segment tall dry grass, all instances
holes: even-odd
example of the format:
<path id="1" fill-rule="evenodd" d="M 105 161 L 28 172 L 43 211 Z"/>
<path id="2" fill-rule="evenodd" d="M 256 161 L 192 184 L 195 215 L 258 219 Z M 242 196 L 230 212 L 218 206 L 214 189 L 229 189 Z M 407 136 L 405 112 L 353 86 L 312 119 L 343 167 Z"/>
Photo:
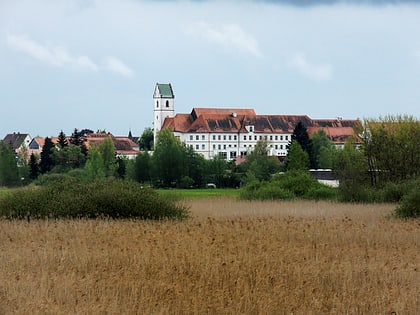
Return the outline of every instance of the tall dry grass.
<path id="1" fill-rule="evenodd" d="M 108 221 L 102 220 L 9 222 L 0 220 L 0 314 L 392 314 L 420 314 L 420 221 L 402 221 L 386 218 L 395 205 L 355 205 L 320 202 L 240 202 L 227 198 L 190 201 L 193 218 L 185 222 Z"/>

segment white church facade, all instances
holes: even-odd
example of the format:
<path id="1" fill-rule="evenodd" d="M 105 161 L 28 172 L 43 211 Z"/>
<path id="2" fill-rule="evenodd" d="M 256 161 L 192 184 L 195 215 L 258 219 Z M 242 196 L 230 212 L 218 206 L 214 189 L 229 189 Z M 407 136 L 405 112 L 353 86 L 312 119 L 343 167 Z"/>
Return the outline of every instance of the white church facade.
<path id="1" fill-rule="evenodd" d="M 354 127 L 361 122 L 357 120 L 329 119 L 312 119 L 305 115 L 257 115 L 253 109 L 227 108 L 193 108 L 190 114 L 175 114 L 174 101 L 175 97 L 171 84 L 163 84 L 157 83 L 153 94 L 154 108 L 154 129 L 155 143 L 158 132 L 164 128 L 169 128 L 180 141 L 187 146 L 191 147 L 198 153 L 202 154 L 207 160 L 217 156 L 221 156 L 228 160 L 235 160 L 248 154 L 254 149 L 258 141 L 263 140 L 268 141 L 268 155 L 283 157 L 287 156 L 287 147 L 294 129 L 298 122 L 302 122 L 310 135 L 322 128 L 329 139 L 338 147 L 343 146 L 347 138 L 354 135 Z"/>

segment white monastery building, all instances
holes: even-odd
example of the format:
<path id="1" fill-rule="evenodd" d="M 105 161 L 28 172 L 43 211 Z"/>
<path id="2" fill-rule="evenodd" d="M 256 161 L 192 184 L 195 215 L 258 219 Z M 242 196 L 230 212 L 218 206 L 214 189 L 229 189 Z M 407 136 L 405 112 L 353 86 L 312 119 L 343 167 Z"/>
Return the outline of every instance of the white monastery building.
<path id="1" fill-rule="evenodd" d="M 257 115 L 253 109 L 225 108 L 193 108 L 190 114 L 175 114 L 174 102 L 175 98 L 171 84 L 161 84 L 157 83 L 154 92 L 154 129 L 155 143 L 158 132 L 164 128 L 169 128 L 182 143 L 193 148 L 196 152 L 202 154 L 207 160 L 219 155 L 229 160 L 233 160 L 246 155 L 253 150 L 258 141 L 265 140 L 269 143 L 269 155 L 283 157 L 287 155 L 287 146 L 291 139 L 295 127 L 300 121 L 307 129 L 310 136 L 322 128 L 329 139 L 338 147 L 342 147 L 347 139 L 354 135 L 354 127 L 359 124 L 360 120 L 326 119 L 312 119 L 305 115 Z"/>

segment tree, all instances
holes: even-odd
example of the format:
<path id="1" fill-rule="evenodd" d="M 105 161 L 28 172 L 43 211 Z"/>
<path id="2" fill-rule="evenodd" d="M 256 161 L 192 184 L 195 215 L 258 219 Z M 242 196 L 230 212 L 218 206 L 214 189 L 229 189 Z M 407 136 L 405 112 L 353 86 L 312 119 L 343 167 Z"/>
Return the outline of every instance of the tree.
<path id="1" fill-rule="evenodd" d="M 81 149 L 82 154 L 87 158 L 88 156 L 88 150 L 85 143 L 86 141 L 86 135 L 90 133 L 93 133 L 93 131 L 88 129 L 84 129 L 80 131 L 79 132 L 77 128 L 75 128 L 70 138 L 70 144 L 72 144 L 80 147 Z"/>
<path id="2" fill-rule="evenodd" d="M 363 151 L 356 149 L 355 144 L 353 139 L 349 139 L 342 150 L 338 151 L 333 166 L 334 171 L 337 175 L 338 179 L 340 183 L 339 188 L 342 198 L 346 201 L 354 201 L 363 200 L 364 190 L 368 181 L 368 168 L 367 160 L 363 152 Z"/>
<path id="3" fill-rule="evenodd" d="M 163 185 L 165 187 L 169 187 L 178 184 L 182 176 L 186 175 L 185 156 L 185 152 L 184 147 L 178 138 L 175 137 L 170 129 L 166 128 L 160 131 L 158 135 L 157 140 L 152 158 L 152 161 L 154 170 L 153 174 L 159 185 Z"/>
<path id="4" fill-rule="evenodd" d="M 116 173 L 119 178 L 125 178 L 127 170 L 126 165 L 127 159 L 122 157 L 117 157 L 116 161 L 117 165 Z"/>
<path id="5" fill-rule="evenodd" d="M 139 140 L 139 146 L 140 150 L 143 150 L 150 151 L 153 149 L 153 145 L 154 137 L 153 130 L 149 127 L 150 128 L 145 128 Z"/>
<path id="6" fill-rule="evenodd" d="M 39 175 L 39 169 L 38 160 L 36 156 L 32 153 L 30 156 L 29 168 L 30 168 L 29 176 L 32 180 L 36 179 Z"/>
<path id="7" fill-rule="evenodd" d="M 376 120 L 365 120 L 361 129 L 357 132 L 362 135 L 362 148 L 367 159 L 369 172 L 371 179 L 371 183 L 374 185 L 389 181 L 397 182 L 407 179 L 414 178 L 420 175 L 420 122 L 411 116 L 389 116 Z"/>
<path id="8" fill-rule="evenodd" d="M 16 157 L 15 153 L 10 145 L 6 144 L 2 141 L 0 141 L 0 186 L 14 186 L 18 185 L 19 181 L 19 174 Z"/>
<path id="9" fill-rule="evenodd" d="M 194 151 L 193 147 L 186 147 L 185 150 L 185 162 L 187 170 L 187 176 L 193 180 L 192 185 L 197 186 L 195 187 L 200 187 L 204 186 L 205 182 L 205 161 L 204 157 L 200 154 Z"/>
<path id="10" fill-rule="evenodd" d="M 139 153 L 136 157 L 134 164 L 134 179 L 140 183 L 149 182 L 151 178 L 151 158 L 150 154 L 146 151 L 144 151 Z"/>
<path id="11" fill-rule="evenodd" d="M 287 170 L 306 170 L 306 172 L 309 168 L 309 158 L 307 152 L 303 150 L 303 149 L 300 144 L 296 141 L 292 141 L 292 142 L 289 147 L 288 154 L 286 160 Z"/>
<path id="12" fill-rule="evenodd" d="M 65 133 L 61 130 L 58 136 L 58 143 L 57 143 L 59 147 L 60 148 L 62 149 L 63 148 L 69 145 L 68 144 L 68 143 Z"/>
<path id="13" fill-rule="evenodd" d="M 73 144 L 69 144 L 54 151 L 53 156 L 54 161 L 56 166 L 60 167 L 62 172 L 65 172 L 69 170 L 74 168 L 78 168 L 83 166 L 86 160 L 85 156 L 82 152 L 81 147 L 77 146 Z"/>
<path id="14" fill-rule="evenodd" d="M 70 138 L 70 144 L 76 145 L 77 146 L 81 146 L 83 144 L 84 140 L 83 136 L 81 134 L 78 130 L 79 129 L 75 128 Z"/>
<path id="15" fill-rule="evenodd" d="M 111 138 L 112 137 L 106 137 L 103 142 L 99 145 L 98 149 L 101 155 L 103 162 L 104 166 L 104 170 L 105 176 L 114 176 L 116 172 L 117 168 L 116 152 L 114 144 Z"/>
<path id="16" fill-rule="evenodd" d="M 105 171 L 104 162 L 102 158 L 101 154 L 97 148 L 94 147 L 89 150 L 89 156 L 87 161 L 85 165 L 85 168 L 92 179 L 105 177 Z"/>
<path id="17" fill-rule="evenodd" d="M 255 179 L 262 181 L 266 181 L 270 179 L 273 174 L 279 171 L 280 167 L 280 163 L 277 157 L 267 156 L 269 143 L 265 140 L 261 140 L 256 143 L 254 150 L 246 156 L 245 162 L 241 164 L 240 169 L 242 172 L 246 173 L 249 180 L 250 178 Z"/>
<path id="18" fill-rule="evenodd" d="M 40 173 L 44 174 L 52 170 L 52 169 L 55 165 L 54 161 L 53 156 L 55 150 L 55 146 L 51 139 L 52 138 L 46 137 L 45 140 L 43 148 L 41 152 L 40 171 Z"/>
<path id="19" fill-rule="evenodd" d="M 217 187 L 221 187 L 223 183 L 223 179 L 228 169 L 228 164 L 225 158 L 219 155 L 206 162 L 207 166 L 208 180 L 212 183 L 214 183 Z"/>
<path id="20" fill-rule="evenodd" d="M 310 138 L 309 137 L 306 127 L 304 126 L 302 122 L 298 122 L 291 137 L 291 143 L 289 144 L 289 148 L 291 147 L 290 146 L 293 141 L 297 141 L 305 152 L 307 153 L 309 158 L 310 168 L 315 168 L 316 164 L 315 158 L 313 152 L 312 142 Z"/>
<path id="21" fill-rule="evenodd" d="M 320 129 L 312 135 L 311 140 L 312 141 L 313 153 L 315 160 L 315 168 L 332 168 L 332 162 L 334 151 L 334 147 L 329 139 L 326 135 L 324 130 Z"/>

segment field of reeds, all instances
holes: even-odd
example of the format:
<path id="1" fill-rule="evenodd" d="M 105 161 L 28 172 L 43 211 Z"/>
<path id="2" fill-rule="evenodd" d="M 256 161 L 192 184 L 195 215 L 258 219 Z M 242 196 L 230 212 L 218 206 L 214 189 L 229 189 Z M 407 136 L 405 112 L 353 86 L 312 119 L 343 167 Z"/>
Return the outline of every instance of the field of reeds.
<path id="1" fill-rule="evenodd" d="M 207 199 L 194 199 L 184 202 L 190 204 L 192 218 L 186 221 L 173 221 L 161 222 L 97 220 L 0 221 L 0 314 L 420 314 L 420 220 L 403 221 L 388 217 L 396 205 L 387 204 L 361 205 L 303 201 L 275 202 L 256 202 L 238 201 L 226 196 Z"/>

